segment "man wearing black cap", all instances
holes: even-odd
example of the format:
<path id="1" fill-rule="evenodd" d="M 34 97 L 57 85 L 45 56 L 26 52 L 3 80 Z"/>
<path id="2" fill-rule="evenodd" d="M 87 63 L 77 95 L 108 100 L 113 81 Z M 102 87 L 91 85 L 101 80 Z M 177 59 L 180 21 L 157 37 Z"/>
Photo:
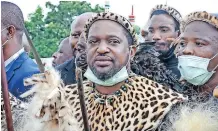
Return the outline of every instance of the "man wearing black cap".
<path id="1" fill-rule="evenodd" d="M 153 41 L 156 42 L 154 47 L 160 54 L 159 59 L 160 57 L 161 62 L 163 62 L 167 68 L 173 72 L 177 77 L 178 78 L 180 77 L 180 73 L 177 67 L 178 65 L 178 60 L 174 54 L 173 52 L 174 52 L 175 47 L 170 48 L 170 42 L 172 38 L 174 39 L 178 37 L 180 32 L 179 30 L 180 26 L 181 16 L 179 12 L 175 9 L 171 7 L 164 5 L 158 5 L 154 8 L 153 8 L 150 14 L 150 18 L 148 26 L 148 37 L 149 41 Z"/>

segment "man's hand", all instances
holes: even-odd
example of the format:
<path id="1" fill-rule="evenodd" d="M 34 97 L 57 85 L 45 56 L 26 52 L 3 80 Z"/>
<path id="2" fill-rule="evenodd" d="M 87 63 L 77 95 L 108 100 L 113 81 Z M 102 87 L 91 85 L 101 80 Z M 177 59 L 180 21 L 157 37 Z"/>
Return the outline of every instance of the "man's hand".
<path id="1" fill-rule="evenodd" d="M 217 98 L 218 98 L 218 85 L 214 90 L 213 92 L 213 96 Z"/>
<path id="2" fill-rule="evenodd" d="M 177 57 L 178 53 L 178 50 L 179 46 L 178 45 L 180 41 L 180 37 L 175 38 L 177 39 L 173 38 L 168 38 L 166 39 L 169 44 L 170 42 L 170 48 L 174 48 L 173 47 L 175 48 L 174 53 Z"/>

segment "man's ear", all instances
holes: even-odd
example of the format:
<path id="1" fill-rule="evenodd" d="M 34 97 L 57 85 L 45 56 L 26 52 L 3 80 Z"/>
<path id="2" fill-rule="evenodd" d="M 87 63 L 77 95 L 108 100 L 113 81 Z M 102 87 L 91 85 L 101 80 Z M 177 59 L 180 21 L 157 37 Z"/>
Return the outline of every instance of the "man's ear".
<path id="1" fill-rule="evenodd" d="M 131 58 L 133 58 L 135 56 L 136 50 L 137 49 L 136 46 L 132 46 L 131 49 Z"/>
<path id="2" fill-rule="evenodd" d="M 9 38 L 9 39 L 13 38 L 16 32 L 16 28 L 12 25 L 13 26 L 9 26 L 8 29 L 8 34 L 7 34 Z"/>
<path id="3" fill-rule="evenodd" d="M 179 37 L 180 33 L 180 30 L 177 30 L 176 32 L 176 36 Z"/>

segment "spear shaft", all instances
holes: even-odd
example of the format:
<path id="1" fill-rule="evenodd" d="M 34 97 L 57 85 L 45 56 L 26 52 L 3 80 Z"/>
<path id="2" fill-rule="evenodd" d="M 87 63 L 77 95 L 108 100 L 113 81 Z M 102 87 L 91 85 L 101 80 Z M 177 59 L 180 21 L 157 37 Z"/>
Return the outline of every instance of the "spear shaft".
<path id="1" fill-rule="evenodd" d="M 29 44 L 33 52 L 34 57 L 38 66 L 41 73 L 44 73 L 44 67 L 42 62 L 39 56 L 39 55 L 36 50 L 29 36 L 29 34 L 27 30 L 26 31 L 26 27 L 24 30 Z"/>
<path id="2" fill-rule="evenodd" d="M 78 91 L 80 103 L 82 113 L 84 128 L 85 131 L 90 131 L 88 120 L 86 107 L 85 102 L 84 95 L 83 82 L 82 77 L 82 73 L 81 69 L 77 67 L 76 69 L 76 73 L 77 83 Z"/>
<path id="3" fill-rule="evenodd" d="M 2 90 L 4 105 L 5 114 L 6 118 L 7 127 L 8 131 L 14 131 L 13 126 L 12 114 L 11 111 L 10 102 L 8 90 L 8 87 L 6 75 L 4 61 L 3 51 L 1 48 L 1 82 Z"/>

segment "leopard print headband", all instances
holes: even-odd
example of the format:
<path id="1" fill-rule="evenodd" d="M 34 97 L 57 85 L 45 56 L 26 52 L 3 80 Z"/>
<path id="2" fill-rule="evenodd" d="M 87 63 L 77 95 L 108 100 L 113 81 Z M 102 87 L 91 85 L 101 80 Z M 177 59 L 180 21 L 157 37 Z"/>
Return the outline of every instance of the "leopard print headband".
<path id="1" fill-rule="evenodd" d="M 181 26 L 180 27 L 182 32 L 184 32 L 185 27 L 189 24 L 194 21 L 202 21 L 207 23 L 211 25 L 217 29 L 218 31 L 218 17 L 212 14 L 210 14 L 205 11 L 201 12 L 195 12 L 191 13 L 184 18 L 181 23 Z"/>
<path id="2" fill-rule="evenodd" d="M 150 15 L 150 19 L 152 15 L 155 11 L 161 10 L 166 12 L 171 16 L 179 23 L 181 22 L 182 18 L 181 14 L 174 8 L 170 7 L 169 6 L 160 4 L 161 5 L 157 5 L 151 10 Z"/>
<path id="3" fill-rule="evenodd" d="M 89 19 L 84 28 L 85 28 L 84 31 L 86 39 L 88 38 L 88 36 L 89 30 L 93 23 L 99 20 L 108 20 L 116 22 L 125 28 L 130 34 L 133 40 L 132 46 L 136 46 L 137 44 L 137 40 L 136 33 L 133 26 L 132 25 L 126 18 L 120 15 L 113 13 L 109 12 L 105 12 L 103 13 L 99 13 L 90 19 Z"/>

